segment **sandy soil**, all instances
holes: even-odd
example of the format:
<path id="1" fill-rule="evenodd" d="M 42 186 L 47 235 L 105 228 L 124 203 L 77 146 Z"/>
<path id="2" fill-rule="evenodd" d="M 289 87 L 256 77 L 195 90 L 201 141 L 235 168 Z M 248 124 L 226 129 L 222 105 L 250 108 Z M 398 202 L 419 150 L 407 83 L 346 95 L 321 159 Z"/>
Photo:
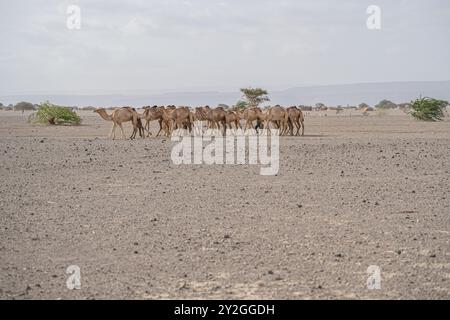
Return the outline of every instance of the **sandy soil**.
<path id="1" fill-rule="evenodd" d="M 241 165 L 173 165 L 170 158 L 172 142 L 162 138 L 128 141 L 113 141 L 106 139 L 110 124 L 91 112 L 81 112 L 85 124 L 78 127 L 42 127 L 26 124 L 26 115 L 10 111 L 0 111 L 0 299 L 50 298 L 78 299 L 130 298 L 135 299 L 185 298 L 285 298 L 292 299 L 315 298 L 428 298 L 450 299 L 450 122 L 432 123 L 417 122 L 402 114 L 363 116 L 307 114 L 306 137 L 282 137 L 280 170 L 278 176 L 259 176 L 259 166 Z M 366 288 L 367 269 L 371 264 L 381 267 L 381 290 L 370 290 Z M 66 269 L 70 264 L 81 267 L 81 290 L 68 290 Z"/>

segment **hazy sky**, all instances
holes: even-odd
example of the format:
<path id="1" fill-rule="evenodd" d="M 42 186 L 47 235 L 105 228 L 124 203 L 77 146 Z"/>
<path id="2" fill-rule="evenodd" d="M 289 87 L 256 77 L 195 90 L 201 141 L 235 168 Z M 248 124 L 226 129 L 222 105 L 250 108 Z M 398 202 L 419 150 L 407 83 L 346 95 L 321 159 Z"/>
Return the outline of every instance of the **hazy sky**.
<path id="1" fill-rule="evenodd" d="M 450 0 L 312 0 L 308 1 L 288 0 L 104 0 L 71 0 L 67 1 L 47 0 L 0 0 L 0 40 L 0 94 L 66 93 L 83 94 L 124 93 L 148 93 L 166 91 L 201 90 L 235 90 L 243 86 L 262 86 L 273 89 L 310 85 L 417 80 L 450 80 Z M 67 7 L 73 3 L 81 8 L 81 30 L 70 30 L 66 27 Z M 381 8 L 381 30 L 368 30 L 366 9 L 373 3 Z"/>

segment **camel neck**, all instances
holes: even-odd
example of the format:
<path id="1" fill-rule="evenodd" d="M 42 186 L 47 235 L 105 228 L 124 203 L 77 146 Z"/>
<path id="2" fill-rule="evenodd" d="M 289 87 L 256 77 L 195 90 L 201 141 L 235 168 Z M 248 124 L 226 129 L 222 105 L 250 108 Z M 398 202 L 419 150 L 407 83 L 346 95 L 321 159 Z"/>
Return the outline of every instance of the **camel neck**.
<path id="1" fill-rule="evenodd" d="M 104 110 L 99 110 L 98 113 L 103 119 L 108 121 L 112 121 L 112 116 L 107 114 L 108 113 Z"/>

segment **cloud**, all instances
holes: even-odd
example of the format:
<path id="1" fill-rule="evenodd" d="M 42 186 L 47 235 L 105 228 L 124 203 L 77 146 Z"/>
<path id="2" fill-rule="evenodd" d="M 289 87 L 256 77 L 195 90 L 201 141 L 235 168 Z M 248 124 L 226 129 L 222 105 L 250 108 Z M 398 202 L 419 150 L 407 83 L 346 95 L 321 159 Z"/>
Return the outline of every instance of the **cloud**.
<path id="1" fill-rule="evenodd" d="M 301 1 L 291 0 L 151 0 L 64 0 L 11 1 L 0 1 L 0 10 L 3 14 L 0 23 L 0 68 L 2 75 L 0 82 L 1 93 L 34 92 L 125 92 L 129 90 L 172 90 L 188 88 L 226 88 L 257 84 L 274 87 L 313 84 L 407 80 L 443 80 L 450 71 L 446 53 L 450 48 L 448 40 L 450 2 L 439 0 L 377 1 L 382 10 L 382 30 L 373 32 L 366 29 L 366 9 L 373 1 L 349 0 L 338 1 L 328 0 Z M 81 6 L 81 30 L 71 31 L 66 28 L 66 9 L 71 3 Z M 428 47 L 436 50 L 422 50 Z"/>

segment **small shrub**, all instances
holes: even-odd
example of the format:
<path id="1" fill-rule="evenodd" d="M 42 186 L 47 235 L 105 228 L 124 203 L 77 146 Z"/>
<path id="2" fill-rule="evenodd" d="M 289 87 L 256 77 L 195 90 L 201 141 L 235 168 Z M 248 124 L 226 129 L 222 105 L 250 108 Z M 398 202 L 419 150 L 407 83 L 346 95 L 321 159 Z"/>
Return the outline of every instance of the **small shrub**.
<path id="1" fill-rule="evenodd" d="M 448 103 L 447 101 L 439 100 L 431 98 L 426 97 L 424 98 L 420 98 L 411 103 L 411 111 L 410 113 L 414 118 L 425 121 L 436 121 L 441 120 L 444 116 L 444 110 Z"/>
<path id="2" fill-rule="evenodd" d="M 31 123 L 43 124 L 56 125 L 79 125 L 81 122 L 81 118 L 74 112 L 69 108 L 61 106 L 54 105 L 49 102 L 40 103 L 38 111 L 30 115 L 28 121 Z"/>
<path id="3" fill-rule="evenodd" d="M 397 105 L 391 101 L 387 100 L 382 100 L 374 107 L 377 109 L 393 109 L 397 108 Z"/>

